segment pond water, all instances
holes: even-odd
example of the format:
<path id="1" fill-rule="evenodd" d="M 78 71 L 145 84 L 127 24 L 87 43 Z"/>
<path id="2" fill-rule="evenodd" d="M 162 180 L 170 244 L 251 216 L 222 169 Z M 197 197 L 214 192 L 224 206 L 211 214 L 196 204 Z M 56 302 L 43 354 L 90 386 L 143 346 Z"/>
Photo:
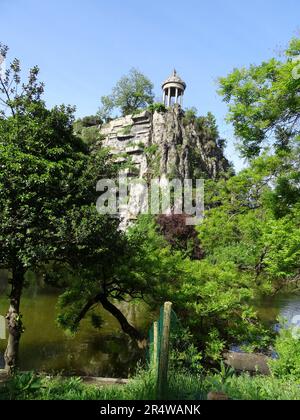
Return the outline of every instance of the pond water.
<path id="1" fill-rule="evenodd" d="M 107 312 L 99 309 L 99 313 L 105 322 L 100 330 L 95 329 L 88 319 L 82 321 L 79 332 L 74 336 L 67 334 L 60 328 L 55 323 L 58 292 L 46 287 L 41 284 L 39 286 L 31 287 L 25 291 L 22 300 L 21 310 L 25 327 L 25 331 L 22 337 L 20 352 L 20 366 L 22 370 L 36 370 L 51 373 L 61 373 L 88 376 L 119 377 L 127 377 L 134 372 L 139 361 L 145 359 L 145 350 L 140 350 L 132 340 L 120 330 L 118 322 Z M 259 312 L 262 319 L 270 325 L 275 324 L 279 314 L 290 321 L 294 316 L 300 314 L 300 294 L 290 293 L 264 299 L 258 305 Z M 122 304 L 120 308 L 124 314 L 133 325 L 146 331 L 155 318 L 143 304 Z M 0 314 L 4 315 L 7 310 L 8 301 L 6 290 L 6 282 L 0 272 Z M 6 342 L 0 339 L 0 356 L 4 351 Z"/>
<path id="2" fill-rule="evenodd" d="M 274 296 L 269 297 L 265 297 L 259 302 L 257 306 L 260 318 L 265 322 L 270 325 L 275 324 L 279 317 L 287 321 L 288 325 L 292 322 L 293 318 L 300 315 L 300 292 L 290 292 L 288 293 L 281 293 Z"/>
<path id="3" fill-rule="evenodd" d="M 25 331 L 21 339 L 20 356 L 20 370 L 36 370 L 51 373 L 61 373 L 86 376 L 121 377 L 126 377 L 134 372 L 139 361 L 145 359 L 145 350 L 140 350 L 135 342 L 122 332 L 117 321 L 106 311 L 99 309 L 99 313 L 104 322 L 100 330 L 94 329 L 89 319 L 83 320 L 78 333 L 74 336 L 66 333 L 56 325 L 55 320 L 57 312 L 56 308 L 58 293 L 49 288 L 40 286 L 26 290 L 22 298 L 21 310 L 25 327 Z M 154 318 L 143 304 L 124 304 L 118 305 L 130 322 L 137 327 L 146 330 Z M 8 301 L 3 278 L 0 277 L 0 314 L 4 315 L 7 310 Z M 6 342 L 0 339 L 0 355 L 3 355 Z"/>

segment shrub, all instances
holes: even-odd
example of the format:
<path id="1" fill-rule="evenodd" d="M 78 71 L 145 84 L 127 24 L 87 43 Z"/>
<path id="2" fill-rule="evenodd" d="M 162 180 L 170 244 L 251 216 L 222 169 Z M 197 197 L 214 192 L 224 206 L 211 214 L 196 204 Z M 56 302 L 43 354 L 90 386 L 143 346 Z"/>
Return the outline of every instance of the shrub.
<path id="1" fill-rule="evenodd" d="M 300 339 L 293 336 L 293 331 L 290 329 L 282 328 L 279 335 L 276 340 L 275 345 L 275 350 L 278 356 L 278 358 L 269 362 L 270 367 L 272 374 L 276 377 L 285 379 L 293 378 L 300 381 Z"/>
<path id="2" fill-rule="evenodd" d="M 194 122 L 196 122 L 195 121 L 197 117 L 197 112 L 198 112 L 196 108 L 194 107 L 193 107 L 185 110 L 184 118 L 183 119 L 183 123 L 185 126 L 190 124 Z"/>
<path id="3" fill-rule="evenodd" d="M 190 375 L 199 375 L 203 372 L 202 359 L 202 355 L 197 348 L 193 341 L 193 337 L 190 331 L 186 328 L 184 328 L 179 325 L 171 333 L 171 340 L 170 363 L 171 369 L 177 372 L 181 372 Z"/>
<path id="4" fill-rule="evenodd" d="M 0 399 L 5 400 L 26 399 L 33 398 L 40 393 L 42 386 L 42 379 L 33 373 L 29 372 L 15 375 L 0 389 Z"/>
<path id="5" fill-rule="evenodd" d="M 164 104 L 162 103 L 154 103 L 150 105 L 149 104 L 148 111 L 149 111 L 153 113 L 158 112 L 158 113 L 162 113 L 166 112 L 166 108 Z"/>

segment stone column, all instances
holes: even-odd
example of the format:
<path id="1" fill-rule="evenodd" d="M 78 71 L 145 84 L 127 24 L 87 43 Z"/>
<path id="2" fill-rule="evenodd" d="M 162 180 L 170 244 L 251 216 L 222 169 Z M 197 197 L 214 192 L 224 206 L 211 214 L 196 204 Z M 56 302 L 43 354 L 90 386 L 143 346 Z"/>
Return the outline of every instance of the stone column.
<path id="1" fill-rule="evenodd" d="M 180 103 L 181 107 L 183 104 L 183 96 L 184 92 L 182 91 L 181 90 Z"/>
<path id="2" fill-rule="evenodd" d="M 165 105 L 166 96 L 166 92 L 164 89 L 163 91 L 163 104 Z"/>
<path id="3" fill-rule="evenodd" d="M 168 91 L 168 107 L 172 106 L 171 105 L 171 88 L 169 88 Z"/>
<path id="4" fill-rule="evenodd" d="M 176 92 L 175 103 L 178 104 L 178 88 L 176 88 Z"/>

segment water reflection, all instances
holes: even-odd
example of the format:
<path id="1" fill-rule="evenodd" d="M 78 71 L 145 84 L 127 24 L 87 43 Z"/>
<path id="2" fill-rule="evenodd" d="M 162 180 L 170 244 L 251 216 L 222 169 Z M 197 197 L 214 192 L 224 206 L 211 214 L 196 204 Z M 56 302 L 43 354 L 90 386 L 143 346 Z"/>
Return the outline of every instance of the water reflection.
<path id="1" fill-rule="evenodd" d="M 145 359 L 145 351 L 139 349 L 136 343 L 121 331 L 118 323 L 108 312 L 99 310 L 99 314 L 103 319 L 104 323 L 100 330 L 96 330 L 91 324 L 89 320 L 83 320 L 78 333 L 74 336 L 66 334 L 55 324 L 57 299 L 58 293 L 49 288 L 41 287 L 31 287 L 24 293 L 21 306 L 25 328 L 21 343 L 20 356 L 20 366 L 22 370 L 36 370 L 48 372 L 63 372 L 69 374 L 114 377 L 127 377 L 134 372 L 139 361 Z M 144 304 L 122 304 L 120 309 L 125 313 L 131 323 L 139 328 L 146 330 L 152 318 Z M 2 275 L 0 279 L 0 314 L 4 314 L 7 309 L 7 296 Z M 0 353 L 4 353 L 5 341 L 0 341 Z"/>
<path id="2" fill-rule="evenodd" d="M 58 292 L 52 289 L 44 287 L 41 279 L 36 279 L 23 295 L 21 308 L 24 318 L 25 332 L 22 338 L 20 353 L 20 366 L 22 370 L 34 370 L 57 373 L 63 373 L 77 375 L 115 377 L 128 377 L 134 372 L 139 361 L 145 359 L 145 351 L 140 349 L 129 337 L 121 332 L 118 322 L 108 312 L 98 310 L 104 322 L 101 330 L 95 330 L 88 319 L 82 322 L 79 332 L 74 336 L 69 335 L 62 331 L 55 323 Z M 291 321 L 293 317 L 300 314 L 300 294 L 289 293 L 263 299 L 258 305 L 260 317 L 270 326 L 275 324 L 279 315 Z M 121 309 L 130 322 L 138 328 L 146 330 L 155 317 L 143 304 L 122 304 Z M 0 314 L 4 315 L 7 309 L 8 302 L 7 295 L 7 273 L 0 272 Z M 0 340 L 0 366 L 1 364 L 1 355 L 4 351 L 6 342 Z"/>
<path id="3" fill-rule="evenodd" d="M 268 324 L 273 324 L 277 321 L 279 317 L 284 319 L 290 324 L 292 320 L 295 316 L 300 315 L 300 293 L 291 292 L 289 293 L 281 293 L 275 296 L 265 297 L 258 303 L 258 309 L 259 315 L 262 320 Z"/>

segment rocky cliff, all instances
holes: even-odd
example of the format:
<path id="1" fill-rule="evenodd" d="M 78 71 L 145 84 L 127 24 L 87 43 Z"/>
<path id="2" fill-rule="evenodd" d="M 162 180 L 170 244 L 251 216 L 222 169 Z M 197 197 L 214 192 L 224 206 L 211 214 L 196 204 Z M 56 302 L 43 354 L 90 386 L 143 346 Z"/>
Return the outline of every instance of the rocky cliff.
<path id="1" fill-rule="evenodd" d="M 165 175 L 169 178 L 189 179 L 200 178 L 210 178 L 215 179 L 221 176 L 229 168 L 229 164 L 224 156 L 222 146 L 214 136 L 210 135 L 208 130 L 196 120 L 187 120 L 185 115 L 180 106 L 176 105 L 164 111 L 152 113 L 148 111 L 137 114 L 115 119 L 101 128 L 102 145 L 110 148 L 112 154 L 116 155 L 117 161 L 121 163 L 127 162 L 129 175 L 146 178 L 159 177 Z"/>
<path id="2" fill-rule="evenodd" d="M 212 121 L 208 118 L 188 118 L 179 105 L 166 109 L 162 108 L 158 111 L 151 112 L 147 111 L 137 114 L 115 119 L 100 128 L 100 134 L 101 140 L 96 144 L 100 147 L 107 147 L 128 177 L 143 179 L 149 184 L 150 179 L 199 179 L 208 178 L 215 179 L 221 176 L 230 166 L 223 153 L 222 141 L 219 139 L 216 126 L 212 116 Z M 147 202 L 144 190 L 137 186 L 131 185 L 129 205 L 125 205 L 125 209 L 120 211 L 122 220 L 120 228 L 125 229 L 131 220 L 135 220 L 140 211 L 141 202 Z"/>

